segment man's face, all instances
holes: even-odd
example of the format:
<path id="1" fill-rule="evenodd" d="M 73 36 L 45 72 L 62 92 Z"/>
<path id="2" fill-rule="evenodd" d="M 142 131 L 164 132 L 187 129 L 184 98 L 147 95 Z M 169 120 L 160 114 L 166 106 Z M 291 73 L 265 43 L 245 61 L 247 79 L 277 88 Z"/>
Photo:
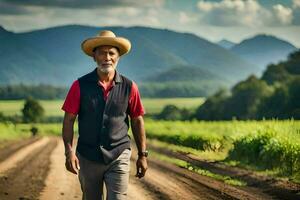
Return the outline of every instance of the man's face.
<path id="1" fill-rule="evenodd" d="M 94 59 L 96 62 L 100 71 L 107 74 L 112 71 L 115 70 L 116 67 L 120 57 L 117 48 L 112 46 L 100 46 L 96 48 L 94 52 Z"/>

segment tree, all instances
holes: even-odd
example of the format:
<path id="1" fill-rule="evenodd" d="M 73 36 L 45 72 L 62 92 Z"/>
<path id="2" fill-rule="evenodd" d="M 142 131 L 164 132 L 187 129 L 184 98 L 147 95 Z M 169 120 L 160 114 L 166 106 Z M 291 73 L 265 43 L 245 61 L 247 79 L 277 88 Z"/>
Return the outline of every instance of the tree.
<path id="1" fill-rule="evenodd" d="M 171 120 L 181 120 L 181 110 L 179 108 L 174 105 L 166 105 L 159 115 L 158 114 L 158 119 Z"/>
<path id="2" fill-rule="evenodd" d="M 300 119 L 300 77 L 298 78 L 296 78 L 288 84 L 289 92 L 289 101 L 288 103 L 286 112 L 289 118 L 293 117 L 295 119 Z"/>
<path id="3" fill-rule="evenodd" d="M 258 79 L 252 75 L 247 78 L 246 80 L 239 83 L 232 88 L 232 96 L 228 100 L 224 108 L 224 113 L 232 117 L 236 117 L 238 119 L 243 119 L 241 120 L 250 119 L 256 119 L 257 115 L 257 111 L 262 101 L 266 98 L 270 96 L 273 92 L 272 87 L 268 86 L 266 82 L 262 80 Z"/>
<path id="4" fill-rule="evenodd" d="M 266 81 L 267 83 L 271 85 L 277 82 L 284 82 L 290 79 L 291 77 L 291 76 L 287 71 L 285 68 L 285 65 L 282 63 L 276 65 L 274 64 L 272 64 L 268 66 L 266 71 L 263 74 L 261 79 Z"/>
<path id="5" fill-rule="evenodd" d="M 27 98 L 24 104 L 24 106 L 22 110 L 23 116 L 23 121 L 26 123 L 30 123 L 39 122 L 42 118 L 44 114 L 44 110 L 42 106 L 40 105 L 38 101 L 32 98 Z"/>
<path id="6" fill-rule="evenodd" d="M 275 90 L 273 94 L 270 96 L 266 98 L 262 102 L 259 106 L 257 112 L 257 117 L 260 119 L 267 118 L 265 119 L 270 119 L 275 118 L 282 119 L 287 118 L 287 114 L 286 111 L 289 101 L 290 97 L 289 96 L 289 90 L 287 85 L 285 84 L 279 84 L 275 86 Z"/>
<path id="7" fill-rule="evenodd" d="M 224 89 L 220 89 L 220 90 L 206 100 L 205 103 L 199 106 L 196 111 L 194 117 L 199 120 L 219 120 L 224 119 L 225 115 L 224 111 L 223 113 L 225 103 L 228 98 L 229 95 L 227 90 Z"/>
<path id="8" fill-rule="evenodd" d="M 253 75 L 249 76 L 247 79 L 236 84 L 231 90 L 231 94 L 227 96 L 224 92 L 219 92 L 212 96 L 207 98 L 206 102 L 197 109 L 195 116 L 196 119 L 201 120 L 226 120 L 235 118 L 244 120 L 251 119 L 275 118 L 282 119 L 294 118 L 295 119 L 300 119 L 300 58 L 300 52 L 299 50 L 289 55 L 288 61 L 284 61 L 277 64 L 273 64 L 268 66 L 261 79 L 258 78 Z"/>

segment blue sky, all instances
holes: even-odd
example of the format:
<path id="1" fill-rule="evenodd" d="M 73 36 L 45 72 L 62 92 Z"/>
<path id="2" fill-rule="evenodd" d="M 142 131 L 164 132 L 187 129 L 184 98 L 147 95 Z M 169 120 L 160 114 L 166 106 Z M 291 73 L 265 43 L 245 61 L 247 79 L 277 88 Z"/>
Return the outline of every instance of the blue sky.
<path id="1" fill-rule="evenodd" d="M 298 47 L 300 47 L 300 0 L 137 0 L 47 0 L 0 0 L 0 25 L 8 30 L 16 32 L 22 32 L 69 24 L 77 24 L 97 26 L 144 26 L 160 28 L 165 28 L 181 32 L 190 32 L 214 42 L 224 38 L 234 42 L 238 42 L 246 38 L 262 33 L 271 34 L 291 42 Z"/>

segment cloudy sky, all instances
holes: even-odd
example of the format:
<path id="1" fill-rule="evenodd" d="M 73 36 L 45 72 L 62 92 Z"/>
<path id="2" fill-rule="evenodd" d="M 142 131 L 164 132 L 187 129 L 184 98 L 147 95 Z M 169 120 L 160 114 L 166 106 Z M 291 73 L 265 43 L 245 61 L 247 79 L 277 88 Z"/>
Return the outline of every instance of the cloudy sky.
<path id="1" fill-rule="evenodd" d="M 69 24 L 77 24 L 97 26 L 135 26 L 135 25 L 169 29 L 182 32 L 190 32 L 215 42 L 224 38 L 234 42 L 238 42 L 259 33 L 264 33 L 271 34 L 291 42 L 298 47 L 300 47 L 300 0 L 0 0 L 0 25 L 9 31 L 20 32 L 35 30 L 50 27 Z"/>

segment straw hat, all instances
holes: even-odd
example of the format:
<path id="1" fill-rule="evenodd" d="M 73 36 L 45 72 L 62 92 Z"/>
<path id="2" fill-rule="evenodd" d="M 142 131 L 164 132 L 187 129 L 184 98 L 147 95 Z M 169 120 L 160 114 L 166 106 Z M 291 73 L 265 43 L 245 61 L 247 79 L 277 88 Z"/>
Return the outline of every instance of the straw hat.
<path id="1" fill-rule="evenodd" d="M 93 52 L 95 48 L 99 46 L 106 45 L 114 46 L 118 48 L 120 52 L 120 56 L 125 54 L 129 52 L 131 48 L 131 44 L 129 40 L 125 38 L 120 37 L 116 37 L 116 36 L 113 32 L 108 30 L 103 30 L 105 31 L 102 31 L 95 37 L 84 40 L 81 45 L 82 50 L 88 55 L 92 57 L 93 57 Z"/>

